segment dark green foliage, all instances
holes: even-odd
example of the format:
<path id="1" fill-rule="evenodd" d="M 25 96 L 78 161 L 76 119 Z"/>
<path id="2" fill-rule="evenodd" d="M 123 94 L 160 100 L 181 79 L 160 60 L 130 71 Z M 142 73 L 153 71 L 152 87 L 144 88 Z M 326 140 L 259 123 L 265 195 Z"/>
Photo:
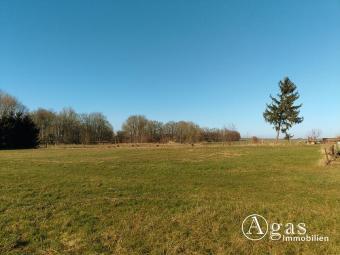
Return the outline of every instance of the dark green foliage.
<path id="1" fill-rule="evenodd" d="M 285 138 L 289 140 L 293 136 L 288 133 L 289 129 L 295 124 L 299 124 L 303 121 L 303 117 L 299 116 L 300 112 L 299 110 L 303 104 L 295 105 L 296 100 L 300 97 L 295 84 L 287 77 L 283 79 L 285 80 L 279 82 L 280 93 L 277 96 L 277 98 L 270 96 L 271 100 L 272 100 L 271 104 L 267 104 L 267 107 L 263 115 L 266 122 L 272 124 L 277 133 L 277 141 L 281 132 L 285 134 Z"/>
<path id="2" fill-rule="evenodd" d="M 19 112 L 15 113 L 11 113 L 4 115 L 0 118 L 0 149 L 9 149 L 30 148 L 34 148 L 38 146 L 39 142 L 38 136 L 39 134 L 39 130 L 33 122 L 29 115 Z"/>

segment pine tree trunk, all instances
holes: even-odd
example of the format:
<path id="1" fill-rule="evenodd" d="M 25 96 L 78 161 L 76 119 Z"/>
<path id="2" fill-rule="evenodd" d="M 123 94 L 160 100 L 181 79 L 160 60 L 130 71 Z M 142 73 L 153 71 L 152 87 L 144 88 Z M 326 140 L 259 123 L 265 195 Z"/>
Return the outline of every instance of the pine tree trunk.
<path id="1" fill-rule="evenodd" d="M 278 145 L 279 141 L 280 130 L 277 131 L 276 142 Z"/>

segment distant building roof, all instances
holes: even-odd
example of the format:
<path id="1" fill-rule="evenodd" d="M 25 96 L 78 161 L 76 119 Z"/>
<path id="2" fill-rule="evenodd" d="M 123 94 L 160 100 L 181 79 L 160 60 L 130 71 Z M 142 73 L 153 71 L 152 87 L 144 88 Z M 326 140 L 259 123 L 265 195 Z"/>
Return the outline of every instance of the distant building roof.
<path id="1" fill-rule="evenodd" d="M 325 143 L 331 143 L 340 142 L 340 137 L 336 138 L 324 138 L 321 140 Z"/>

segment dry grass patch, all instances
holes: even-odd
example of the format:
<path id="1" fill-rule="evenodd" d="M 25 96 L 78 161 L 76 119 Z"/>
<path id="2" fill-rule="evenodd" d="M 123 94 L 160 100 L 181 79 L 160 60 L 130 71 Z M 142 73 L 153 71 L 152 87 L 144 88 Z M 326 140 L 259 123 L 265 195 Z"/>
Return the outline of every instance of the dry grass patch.
<path id="1" fill-rule="evenodd" d="M 336 165 L 325 167 L 317 165 L 320 155 L 320 146 L 285 145 L 281 146 L 245 146 L 202 145 L 198 146 L 130 147 L 111 148 L 107 146 L 84 148 L 71 148 L 16 151 L 0 151 L 0 254 L 168 254 L 340 254 L 339 245 L 340 237 L 336 227 L 340 219 L 339 191 L 340 179 L 340 168 Z M 247 241 L 242 235 L 240 227 L 244 218 L 255 211 L 271 220 L 306 222 L 312 231 L 330 236 L 330 242 L 320 244 L 272 242 L 265 240 L 258 242 Z"/>

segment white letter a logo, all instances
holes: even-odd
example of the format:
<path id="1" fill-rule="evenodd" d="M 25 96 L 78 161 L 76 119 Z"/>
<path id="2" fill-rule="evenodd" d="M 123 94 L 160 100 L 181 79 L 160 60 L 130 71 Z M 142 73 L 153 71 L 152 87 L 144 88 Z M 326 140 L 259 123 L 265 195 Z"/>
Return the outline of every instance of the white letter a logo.
<path id="1" fill-rule="evenodd" d="M 261 228 L 257 218 L 256 216 L 252 216 L 251 219 L 252 217 L 252 221 L 248 231 L 249 232 L 245 233 L 251 235 L 252 234 L 251 230 L 253 229 L 257 229 L 257 234 L 259 235 L 263 235 L 264 233 Z"/>
<path id="2" fill-rule="evenodd" d="M 268 230 L 268 223 L 266 219 L 262 216 L 258 214 L 251 214 L 244 219 L 242 223 L 242 232 L 245 237 L 250 240 L 260 240 L 267 234 Z"/>

